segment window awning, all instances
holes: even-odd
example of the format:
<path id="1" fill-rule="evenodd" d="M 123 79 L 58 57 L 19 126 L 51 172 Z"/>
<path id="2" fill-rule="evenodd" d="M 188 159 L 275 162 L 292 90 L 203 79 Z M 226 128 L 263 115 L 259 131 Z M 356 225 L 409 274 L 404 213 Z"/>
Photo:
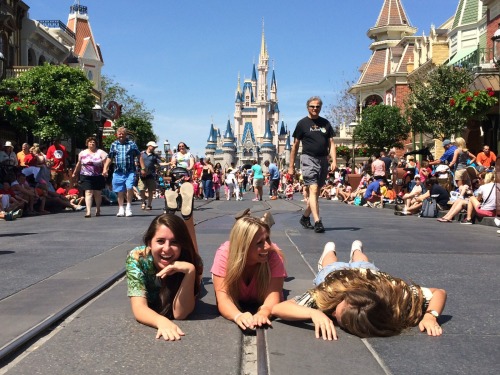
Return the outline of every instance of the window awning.
<path id="1" fill-rule="evenodd" d="M 471 47 L 469 48 L 465 48 L 458 51 L 450 60 L 447 64 L 449 66 L 453 66 L 457 64 L 460 61 L 467 57 L 473 53 L 477 50 L 477 47 Z"/>

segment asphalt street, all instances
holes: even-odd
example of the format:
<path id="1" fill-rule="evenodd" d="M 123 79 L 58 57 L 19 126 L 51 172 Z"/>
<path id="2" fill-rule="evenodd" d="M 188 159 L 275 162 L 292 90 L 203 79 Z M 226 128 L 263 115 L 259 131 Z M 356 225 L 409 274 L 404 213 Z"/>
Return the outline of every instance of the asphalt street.
<path id="1" fill-rule="evenodd" d="M 366 253 L 380 269 L 424 286 L 444 288 L 448 293 L 448 302 L 441 318 L 444 335 L 434 339 L 414 329 L 392 338 L 360 339 L 339 330 L 339 341 L 331 342 L 315 339 L 311 323 L 286 323 L 278 320 L 265 332 L 269 370 L 271 374 L 340 373 L 393 374 L 471 374 L 493 374 L 500 368 L 499 278 L 500 258 L 496 228 L 480 225 L 441 224 L 432 219 L 394 216 L 391 210 L 348 206 L 337 202 L 321 201 L 321 215 L 327 232 L 319 234 L 303 229 L 298 222 L 304 203 L 299 200 L 252 202 L 248 194 L 243 201 L 195 201 L 195 218 L 199 247 L 205 264 L 204 292 L 191 319 L 178 323 L 187 335 L 179 342 L 165 342 L 154 339 L 155 330 L 134 321 L 126 294 L 126 282 L 122 280 L 55 328 L 0 371 L 9 374 L 81 374 L 98 373 L 119 374 L 154 373 L 241 374 L 250 335 L 244 334 L 232 323 L 218 316 L 209 272 L 215 250 L 228 237 L 236 212 L 249 206 L 256 216 L 271 211 L 277 224 L 272 228 L 272 239 L 284 250 L 288 275 L 284 292 L 289 298 L 311 287 L 318 258 L 326 241 L 335 241 L 339 260 L 348 260 L 351 242 L 357 239 L 363 241 Z M 82 212 L 69 212 L 0 223 L 0 323 L 0 348 L 58 311 L 123 268 L 127 252 L 141 243 L 142 234 L 154 216 L 162 213 L 162 201 L 154 200 L 153 211 L 141 211 L 138 202 L 133 207 L 135 217 L 115 218 L 116 207 L 104 207 L 103 216 L 85 219 Z"/>

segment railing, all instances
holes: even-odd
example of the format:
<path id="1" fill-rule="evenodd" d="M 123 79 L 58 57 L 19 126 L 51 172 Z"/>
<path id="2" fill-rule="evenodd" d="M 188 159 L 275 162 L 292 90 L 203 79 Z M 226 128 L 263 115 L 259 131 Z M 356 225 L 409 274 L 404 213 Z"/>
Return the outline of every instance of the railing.
<path id="1" fill-rule="evenodd" d="M 6 69 L 6 78 L 16 78 L 23 73 L 30 70 L 31 69 L 35 67 L 33 66 L 14 66 L 11 68 Z"/>
<path id="2" fill-rule="evenodd" d="M 87 6 L 76 5 L 72 5 L 71 7 L 70 5 L 70 13 L 72 14 L 74 13 L 87 14 L 88 9 Z"/>
<path id="3" fill-rule="evenodd" d="M 68 28 L 62 21 L 58 20 L 39 20 L 38 22 L 46 27 L 51 28 L 59 28 L 65 32 L 71 37 L 76 40 L 76 36 L 75 33 Z"/>
<path id="4" fill-rule="evenodd" d="M 478 48 L 470 54 L 459 60 L 453 66 L 459 66 L 466 69 L 471 70 L 475 67 L 477 67 L 483 64 L 489 63 L 493 61 L 493 48 Z"/>

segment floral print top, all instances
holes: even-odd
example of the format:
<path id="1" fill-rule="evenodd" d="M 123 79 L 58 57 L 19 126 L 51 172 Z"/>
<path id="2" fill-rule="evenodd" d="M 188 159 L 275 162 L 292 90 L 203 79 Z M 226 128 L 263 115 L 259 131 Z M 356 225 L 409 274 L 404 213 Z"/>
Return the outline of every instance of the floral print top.
<path id="1" fill-rule="evenodd" d="M 133 249 L 129 254 L 126 260 L 126 272 L 128 288 L 127 295 L 129 297 L 142 297 L 147 298 L 148 306 L 157 311 L 160 305 L 159 293 L 161 285 L 159 278 L 156 277 L 157 271 L 154 265 L 152 254 L 145 256 L 138 255 L 145 250 L 145 246 L 141 246 Z"/>

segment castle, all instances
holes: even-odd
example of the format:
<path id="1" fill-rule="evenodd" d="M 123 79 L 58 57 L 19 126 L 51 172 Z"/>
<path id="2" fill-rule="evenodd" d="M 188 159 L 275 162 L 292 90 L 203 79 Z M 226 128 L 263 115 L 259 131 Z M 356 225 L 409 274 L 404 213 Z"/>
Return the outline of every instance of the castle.
<path id="1" fill-rule="evenodd" d="M 237 167 L 251 165 L 254 159 L 261 165 L 267 160 L 276 163 L 281 169 L 289 164 L 291 146 L 290 141 L 290 134 L 287 130 L 283 121 L 279 124 L 278 89 L 274 69 L 268 86 L 269 58 L 263 29 L 257 69 L 254 62 L 251 79 L 245 79 L 242 88 L 239 74 L 235 98 L 234 124 L 228 120 L 226 127 L 222 134 L 220 129 L 211 124 L 209 135 L 205 152 L 206 158 L 215 163 L 220 162 L 224 169 L 233 164 Z"/>

